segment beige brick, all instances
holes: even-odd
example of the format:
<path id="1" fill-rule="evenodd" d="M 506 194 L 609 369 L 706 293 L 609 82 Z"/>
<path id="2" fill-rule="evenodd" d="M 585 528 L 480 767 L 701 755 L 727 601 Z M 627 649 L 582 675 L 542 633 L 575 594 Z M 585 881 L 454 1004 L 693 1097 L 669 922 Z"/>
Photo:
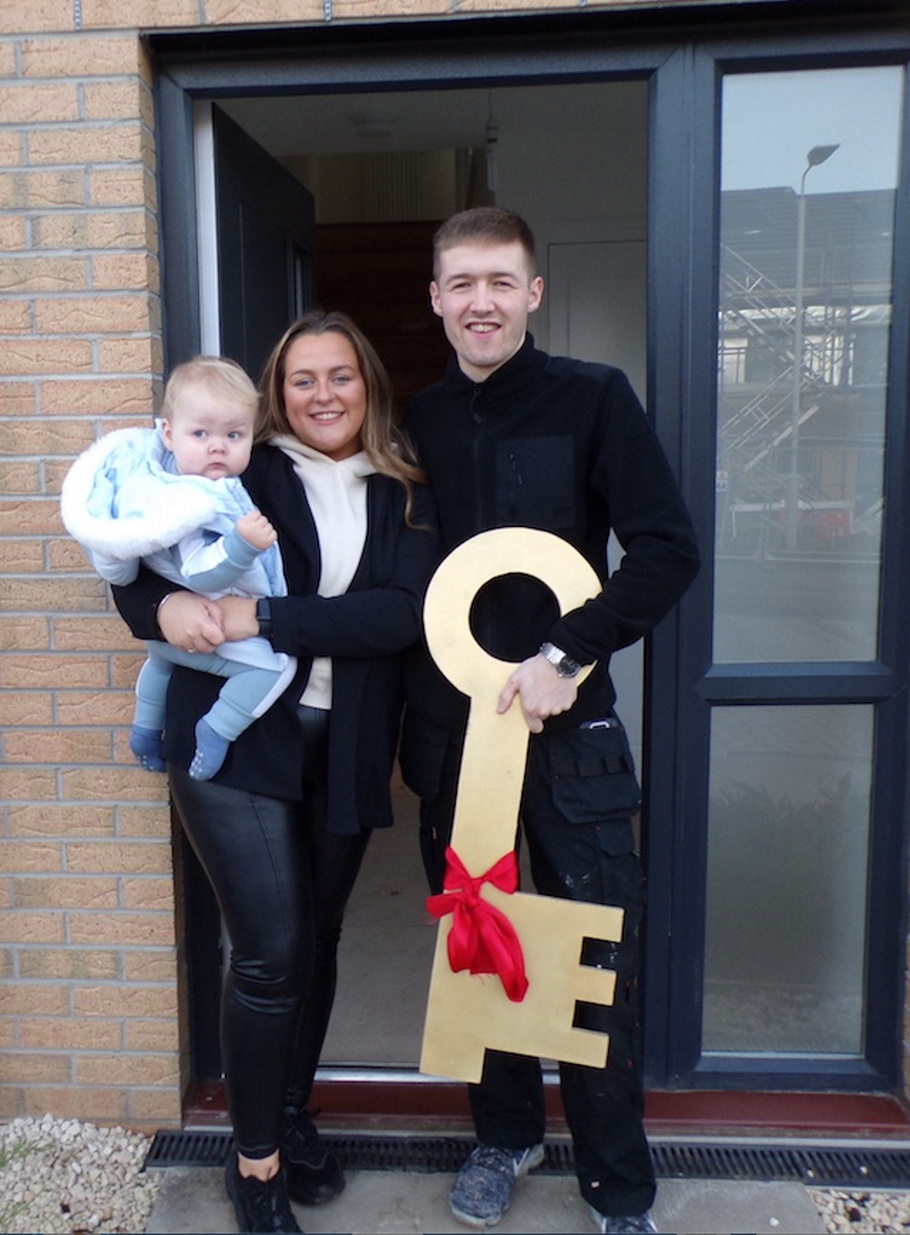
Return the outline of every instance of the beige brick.
<path id="1" fill-rule="evenodd" d="M 3 533 L 26 534 L 34 533 L 43 534 L 57 532 L 61 525 L 59 521 L 59 504 L 56 499 L 48 500 L 14 497 L 0 505 L 0 529 Z M 16 438 L 15 430 L 9 437 Z"/>
<path id="2" fill-rule="evenodd" d="M 83 1020 L 60 1018 L 24 1018 L 19 1021 L 19 1047 L 31 1050 L 97 1050 L 116 1051 L 121 1047 L 123 1040 L 123 1029 L 121 1021 L 97 1019 Z"/>
<path id="3" fill-rule="evenodd" d="M 96 206 L 140 206 L 150 211 L 157 210 L 157 185 L 154 177 L 145 167 L 134 165 L 114 168 L 90 168 L 88 178 L 88 202 Z"/>
<path id="4" fill-rule="evenodd" d="M 131 1020 L 124 1023 L 124 1048 L 130 1051 L 169 1052 L 176 1053 L 179 1049 L 179 1026 L 174 1019 L 153 1019 Z"/>
<path id="5" fill-rule="evenodd" d="M 11 1051 L 4 1054 L 4 1073 L 22 1084 L 66 1084 L 72 1080 L 71 1060 L 69 1054 L 61 1054 Z"/>
<path id="6" fill-rule="evenodd" d="M 122 0 L 83 0 L 83 25 L 84 29 L 121 28 L 128 26 L 158 28 L 169 27 L 196 26 L 200 21 L 200 5 L 198 0 L 136 0 L 127 8 L 123 7 Z M 246 21 L 248 25 L 250 13 L 248 8 Z"/>
<path id="7" fill-rule="evenodd" d="M 95 254 L 91 261 L 91 271 L 92 285 L 95 289 L 140 289 L 158 293 L 160 284 L 158 259 L 153 255 L 139 252 L 135 253 L 110 255 L 104 254 Z"/>
<path id="8" fill-rule="evenodd" d="M 63 912 L 52 913 L 48 911 L 16 910 L 4 910 L 0 916 L 0 939 L 11 944 L 63 943 L 65 939 L 65 930 Z"/>
<path id="9" fill-rule="evenodd" d="M 79 207 L 87 205 L 84 175 L 83 169 L 57 169 L 53 170 L 30 170 L 17 173 L 8 173 L 0 179 L 0 200 L 5 208 L 27 211 L 41 210 L 50 208 Z"/>
<path id="10" fill-rule="evenodd" d="M 89 1055 L 76 1058 L 76 1083 L 90 1085 L 107 1084 L 136 1086 L 175 1085 L 179 1083 L 178 1064 L 172 1052 L 161 1055 L 148 1053 L 97 1055 Z"/>
<path id="11" fill-rule="evenodd" d="M 25 149 L 25 130 L 0 130 L 0 167 L 16 167 L 21 166 L 26 162 Z"/>
<path id="12" fill-rule="evenodd" d="M 149 300 L 146 296 L 111 293 L 103 296 L 73 296 L 35 300 L 36 329 L 42 334 L 90 334 L 135 332 L 148 330 L 156 315 L 150 312 Z"/>
<path id="13" fill-rule="evenodd" d="M 164 946 L 174 942 L 174 924 L 170 914 L 134 912 L 124 912 L 98 913 L 73 911 L 69 913 L 68 932 L 70 942 L 84 946 L 128 946 L 133 945 Z"/>
<path id="14" fill-rule="evenodd" d="M 45 725 L 53 723 L 54 718 L 52 697 L 48 693 L 32 692 L 8 694 L 4 699 L 3 705 L 4 723 L 11 727 L 22 725 Z"/>
<path id="15" fill-rule="evenodd" d="M 0 461 L 0 490 L 6 494 L 34 494 L 39 492 L 41 483 L 41 465 L 38 460 L 12 460 Z M 9 560 L 4 555 L 14 547 L 10 541 L 3 545 L 4 563 Z"/>
<path id="16" fill-rule="evenodd" d="M 0 114 L 5 124 L 30 125 L 76 121 L 80 118 L 77 86 L 75 82 L 63 82 L 46 84 L 24 81 L 13 85 L 0 86 Z"/>
<path id="17" fill-rule="evenodd" d="M 117 909 L 119 902 L 118 882 L 114 876 L 78 877 L 70 875 L 59 875 L 54 880 L 38 877 L 17 877 L 13 879 L 13 897 L 16 908 L 31 909 L 44 908 L 51 909 L 108 910 Z"/>
<path id="18" fill-rule="evenodd" d="M 81 340 L 30 339 L 9 339 L 0 350 L 0 376 L 7 375 L 18 377 L 28 374 L 48 376 L 52 374 L 69 375 L 81 372 L 91 372 L 93 359 L 91 342 Z"/>
<path id="19" fill-rule="evenodd" d="M 12 41 L 0 41 L 0 78 L 11 78 L 17 76 L 16 49 L 16 44 Z"/>
<path id="20" fill-rule="evenodd" d="M 120 35 L 116 36 L 67 34 L 59 37 L 25 39 L 22 44 L 22 71 L 25 76 L 44 79 L 55 77 L 104 78 L 119 74 L 134 74 L 139 67 L 140 55 L 137 35 Z M 71 26 L 71 16 L 64 28 Z"/>
<path id="21" fill-rule="evenodd" d="M 62 658 L 51 654 L 45 655 L 34 655 L 0 659 L 0 688 L 11 689 L 34 689 L 39 687 L 56 689 L 96 687 L 105 687 L 108 679 L 107 658 L 83 656 Z"/>
<path id="22" fill-rule="evenodd" d="M 54 803 L 37 806 L 10 807 L 7 812 L 7 824 L 11 836 L 48 838 L 54 836 L 69 839 L 75 836 L 111 836 L 115 833 L 117 814 L 116 807 L 96 805 L 81 807 L 66 803 Z"/>
<path id="23" fill-rule="evenodd" d="M 161 1087 L 154 1089 L 134 1089 L 124 1091 L 128 1110 L 127 1119 L 131 1127 L 146 1128 L 153 1132 L 163 1127 L 180 1127 L 182 1122 L 181 1089 L 177 1086 L 167 1088 Z"/>
<path id="24" fill-rule="evenodd" d="M 22 1090 L 23 1114 L 39 1117 L 50 1111 L 59 1119 L 74 1119 L 101 1124 L 126 1123 L 128 1116 L 126 1091 L 118 1087 L 98 1088 L 78 1087 L 52 1088 L 45 1086 L 34 1086 Z"/>
<path id="25" fill-rule="evenodd" d="M 333 0 L 333 15 L 339 20 L 366 20 L 372 18 L 397 17 L 416 17 L 440 15 L 446 15 L 452 12 L 454 0 Z M 458 9 L 464 7 L 462 0 L 455 0 Z M 571 7 L 578 7 L 578 0 L 575 0 Z M 514 1 L 509 7 L 516 7 Z"/>
<path id="26" fill-rule="evenodd" d="M 20 1116 L 26 1113 L 23 1088 L 19 1086 L 8 1085 L 0 1088 L 0 1119 L 7 1120 Z"/>
<path id="27" fill-rule="evenodd" d="M 122 975 L 122 953 L 112 949 L 80 949 L 71 947 L 63 948 L 20 948 L 18 955 L 19 975 L 22 980 L 43 979 L 118 980 Z"/>
<path id="28" fill-rule="evenodd" d="M 258 23 L 286 22 L 303 23 L 322 22 L 324 18 L 322 0 L 260 0 L 256 7 L 256 15 Z M 248 0 L 204 0 L 205 20 L 208 25 L 248 25 L 250 20 L 250 9 Z"/>
<path id="29" fill-rule="evenodd" d="M 61 723 L 68 726 L 85 725 L 111 725 L 117 723 L 128 723 L 132 715 L 133 700 L 132 696 L 122 697 L 118 694 L 108 693 L 100 694 L 85 694 L 77 693 L 73 695 L 62 695 L 57 699 L 58 716 Z"/>
<path id="30" fill-rule="evenodd" d="M 65 984 L 54 985 L 47 983 L 27 983 L 19 982 L 0 987 L 0 1006 L 22 1016 L 62 1016 L 69 1015 L 69 989 Z"/>
<path id="31" fill-rule="evenodd" d="M 12 949 L 0 949 L 0 979 L 8 979 L 12 976 L 14 965 L 13 963 L 14 953 Z"/>
<path id="32" fill-rule="evenodd" d="M 37 32 L 66 30 L 72 27 L 73 18 L 71 0 L 8 0 L 0 6 L 0 33 L 24 34 Z"/>
<path id="33" fill-rule="evenodd" d="M 171 871 L 170 845 L 163 841 L 122 840 L 115 843 L 104 841 L 93 842 L 77 841 L 66 846 L 66 864 L 69 871 L 141 874 L 158 874 Z"/>
<path id="34" fill-rule="evenodd" d="M 34 649 L 42 645 L 47 645 L 48 640 L 47 621 L 43 618 L 14 617 L 4 616 L 0 619 L 0 649 L 5 651 Z"/>
<path id="35" fill-rule="evenodd" d="M 39 249 L 54 249 L 83 251 L 118 248 L 123 249 L 145 248 L 149 242 L 147 214 L 141 209 L 124 209 L 116 211 L 89 210 L 78 214 L 63 212 L 58 214 L 37 216 L 33 222 L 34 248 Z"/>
<path id="36" fill-rule="evenodd" d="M 56 651 L 70 652 L 95 648 L 107 651 L 122 651 L 135 653 L 136 643 L 125 624 L 118 616 L 94 615 L 90 617 L 71 618 L 54 617 L 52 624 L 54 644 Z"/>
<path id="37" fill-rule="evenodd" d="M 115 373 L 130 372 L 140 372 L 145 370 L 160 371 L 163 366 L 163 350 L 157 322 L 159 305 L 156 301 L 151 307 L 155 310 L 150 316 L 150 326 L 156 333 L 148 334 L 143 337 L 119 339 L 100 339 L 98 347 L 99 367 L 102 371 Z"/>
<path id="38" fill-rule="evenodd" d="M 18 840 L 4 839 L 0 844 L 0 851 L 3 855 L 2 869 L 20 874 L 29 873 L 63 872 L 63 853 L 60 844 L 43 838 L 31 840 Z"/>
<path id="39" fill-rule="evenodd" d="M 142 135 L 138 121 L 88 124 L 84 122 L 77 127 L 67 128 L 53 127 L 33 130 L 29 135 L 29 163 L 34 167 L 51 164 L 65 166 L 99 163 L 134 162 L 142 158 Z"/>
<path id="40" fill-rule="evenodd" d="M 170 838 L 172 830 L 169 807 L 165 806 L 142 807 L 125 805 L 118 808 L 117 821 L 118 834 L 127 837 Z"/>
<path id="41" fill-rule="evenodd" d="M 32 309 L 30 304 L 23 300 L 6 300 L 0 302 L 0 335 L 25 334 L 32 331 Z"/>
<path id="42" fill-rule="evenodd" d="M 122 953 L 125 969 L 124 979 L 131 982 L 160 983 L 177 983 L 177 959 L 173 949 L 162 950 L 138 949 L 134 951 L 127 950 Z"/>
<path id="43" fill-rule="evenodd" d="M 18 1045 L 18 1018 L 0 1018 L 0 1052 L 4 1052 Z"/>
<path id="44" fill-rule="evenodd" d="M 100 378 L 93 374 L 89 380 L 48 382 L 40 384 L 39 393 L 41 412 L 48 416 L 61 415 L 83 416 L 87 414 L 95 416 L 140 415 L 145 423 L 151 423 L 156 405 L 153 379 L 149 375 L 136 378 Z M 89 434 L 86 438 L 86 443 L 92 438 Z"/>
<path id="45" fill-rule="evenodd" d="M 72 1014 L 79 1016 L 122 1017 L 133 1018 L 172 1018 L 177 1016 L 177 992 L 173 986 L 128 986 L 121 983 L 77 986 L 72 989 Z"/>
<path id="46" fill-rule="evenodd" d="M 112 745 L 110 735 L 105 731 L 83 730 L 44 732 L 36 730 L 8 733 L 4 741 L 4 755 L 7 760 L 20 763 L 53 763 L 57 764 L 86 763 L 96 764 L 111 761 Z"/>
<path id="47" fill-rule="evenodd" d="M 0 415 L 8 417 L 27 417 L 33 415 L 37 407 L 37 387 L 35 382 L 21 382 L 12 380 L 0 383 Z"/>
<path id="48" fill-rule="evenodd" d="M 92 441 L 92 425 L 84 420 L 62 418 L 56 419 L 41 418 L 37 421 L 12 422 L 4 426 L 4 439 L 9 453 L 30 454 L 34 453 L 36 435 L 40 434 L 46 478 L 56 473 L 62 479 L 75 457 Z M 49 495 L 43 506 L 38 502 L 20 503 L 19 509 L 24 511 L 27 505 L 37 511 L 46 511 L 54 517 L 44 521 L 42 532 L 66 536 L 60 516 L 57 492 Z M 70 347 L 72 340 L 60 340 L 61 347 Z M 63 456 L 55 460 L 54 455 Z"/>
<path id="49" fill-rule="evenodd" d="M 137 78 L 128 80 L 87 82 L 84 87 L 85 119 L 90 122 L 113 120 L 139 119 L 148 126 L 154 125 L 154 117 L 150 94 Z"/>
<path id="50" fill-rule="evenodd" d="M 85 555 L 80 546 L 74 541 L 68 539 L 56 538 L 44 542 L 47 553 L 47 568 L 51 571 L 64 572 L 68 574 L 79 573 L 86 573 L 90 569 Z M 56 493 L 60 488 L 60 484 L 56 481 L 48 485 L 48 489 Z"/>
<path id="51" fill-rule="evenodd" d="M 0 251 L 9 252 L 25 250 L 28 246 L 26 232 L 25 219 L 20 216 L 0 216 Z M 2 145 L 3 136 L 0 132 L 0 148 Z"/>
<path id="52" fill-rule="evenodd" d="M 57 795 L 56 775 L 53 770 L 30 767 L 16 767 L 8 770 L 0 766 L 0 800 L 4 800 L 8 803 L 19 801 L 54 800 Z"/>
<path id="53" fill-rule="evenodd" d="M 6 542 L 2 557 L 4 570 L 11 573 L 34 574 L 44 573 L 44 544 L 40 541 L 34 541 Z M 33 647 L 40 648 L 49 646 L 46 640 L 37 642 Z"/>
<path id="54" fill-rule="evenodd" d="M 123 907 L 128 910 L 159 910 L 163 912 L 172 913 L 174 909 L 174 887 L 173 880 L 170 875 L 166 878 L 138 877 L 122 879 L 121 894 Z"/>
<path id="55" fill-rule="evenodd" d="M 8 293 L 18 294 L 48 292 L 83 292 L 87 286 L 88 263 L 82 258 L 46 257 L 27 257 L 7 257 L 0 260 L 0 289 Z M 4 179 L 0 177 L 0 185 Z"/>

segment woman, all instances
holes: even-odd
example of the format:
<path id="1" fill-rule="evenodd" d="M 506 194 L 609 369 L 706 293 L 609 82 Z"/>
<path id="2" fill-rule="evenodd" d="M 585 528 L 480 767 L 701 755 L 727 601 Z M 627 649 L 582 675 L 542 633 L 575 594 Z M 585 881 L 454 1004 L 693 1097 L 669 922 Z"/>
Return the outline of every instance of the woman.
<path id="1" fill-rule="evenodd" d="M 439 557 L 431 497 L 394 423 L 389 381 L 371 345 L 345 315 L 309 313 L 293 324 L 276 346 L 262 375 L 258 442 L 243 484 L 277 530 L 290 595 L 261 601 L 232 596 L 209 602 L 147 573 L 127 588 L 115 589 L 117 604 L 134 633 L 205 653 L 221 642 L 259 635 L 300 661 L 292 687 L 232 745 L 221 769 L 210 781 L 194 781 L 186 772 L 194 751 L 194 725 L 212 703 L 219 679 L 177 667 L 168 698 L 165 749 L 174 804 L 219 900 L 233 949 L 222 1006 L 222 1050 L 235 1145 L 225 1181 L 241 1231 L 299 1231 L 287 1198 L 311 1204 L 336 1197 L 345 1184 L 338 1161 L 323 1147 L 305 1109 L 332 1007 L 342 917 L 372 829 L 392 824 L 389 784 L 400 716 L 400 652 L 418 639 L 423 592 Z"/>

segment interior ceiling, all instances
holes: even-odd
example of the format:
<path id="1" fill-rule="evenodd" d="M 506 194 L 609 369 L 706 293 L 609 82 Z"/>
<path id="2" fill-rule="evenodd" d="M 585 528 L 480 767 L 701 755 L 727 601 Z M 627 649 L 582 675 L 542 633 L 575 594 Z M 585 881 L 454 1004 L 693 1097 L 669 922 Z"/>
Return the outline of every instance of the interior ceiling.
<path id="1" fill-rule="evenodd" d="M 488 119 L 493 116 L 500 141 L 511 131 L 532 129 L 541 136 L 554 135 L 564 142 L 570 134 L 574 140 L 594 127 L 614 123 L 631 91 L 638 95 L 647 88 L 640 82 L 623 83 L 574 83 L 562 85 L 376 93 L 281 96 L 220 100 L 219 105 L 274 157 L 454 149 L 484 146 Z"/>

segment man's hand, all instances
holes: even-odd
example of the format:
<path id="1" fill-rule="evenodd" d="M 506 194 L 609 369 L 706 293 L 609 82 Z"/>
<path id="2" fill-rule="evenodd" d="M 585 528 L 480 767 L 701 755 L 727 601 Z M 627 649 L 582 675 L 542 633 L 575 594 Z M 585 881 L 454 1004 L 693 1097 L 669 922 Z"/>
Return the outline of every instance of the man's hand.
<path id="1" fill-rule="evenodd" d="M 539 653 L 523 661 L 511 674 L 499 697 L 497 712 L 501 714 L 508 710 L 518 694 L 526 723 L 531 732 L 538 733 L 543 730 L 543 721 L 549 717 L 569 710 L 575 703 L 577 696 L 577 685 L 575 679 L 561 676 L 557 672 L 556 668 Z"/>
<path id="2" fill-rule="evenodd" d="M 235 527 L 239 535 L 257 550 L 264 551 L 277 542 L 277 533 L 267 517 L 257 510 L 253 510 L 239 517 L 236 521 Z"/>
<path id="3" fill-rule="evenodd" d="M 256 615 L 256 600 L 251 598 L 229 595 L 220 598 L 217 602 L 221 617 L 225 641 L 233 641 L 258 636 L 260 627 Z"/>
<path id="4" fill-rule="evenodd" d="M 189 591 L 177 591 L 168 594 L 159 605 L 157 611 L 157 622 L 162 635 L 168 643 L 185 651 L 210 653 L 224 641 L 221 616 L 217 603 Z"/>

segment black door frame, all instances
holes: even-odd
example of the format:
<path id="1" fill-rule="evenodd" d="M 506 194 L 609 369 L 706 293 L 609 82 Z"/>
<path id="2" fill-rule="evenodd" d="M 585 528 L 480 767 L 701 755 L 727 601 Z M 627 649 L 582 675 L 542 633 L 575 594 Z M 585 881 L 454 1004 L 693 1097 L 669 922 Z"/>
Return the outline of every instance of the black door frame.
<path id="1" fill-rule="evenodd" d="M 906 226 L 896 242 L 886 491 L 895 530 L 884 549 L 881 661 L 869 666 L 844 665 L 814 686 L 782 667 L 780 673 L 730 677 L 710 670 L 711 571 L 705 570 L 680 607 L 652 636 L 647 649 L 643 776 L 648 786 L 646 832 L 653 840 L 646 853 L 652 892 L 646 941 L 646 1072 L 650 1086 L 893 1090 L 899 1079 L 906 909 L 907 695 L 904 675 L 910 644 L 901 615 L 910 611 L 910 555 L 896 534 L 906 514 L 905 476 L 910 473 L 906 430 L 910 325 L 910 238 Z M 166 357 L 199 345 L 199 322 L 193 144 L 193 102 L 246 94 L 356 92 L 639 78 L 650 83 L 649 304 L 649 400 L 657 431 L 679 476 L 704 546 L 713 543 L 716 365 L 718 82 L 724 71 L 907 62 L 910 44 L 896 4 L 872 2 L 861 15 L 843 14 L 840 4 L 749 4 L 633 15 L 588 10 L 564 15 L 319 27 L 293 30 L 148 36 L 156 62 L 159 147 L 167 172 L 159 176 Z M 881 1013 L 869 1025 L 867 1060 L 833 1061 L 808 1074 L 804 1063 L 751 1067 L 734 1059 L 735 1073 L 702 1069 L 699 1060 L 700 989 L 703 924 L 691 910 L 692 897 L 704 888 L 708 729 L 711 706 L 726 701 L 782 700 L 878 703 L 877 752 L 880 765 L 900 769 L 877 789 L 871 929 L 883 944 L 867 975 L 868 996 Z M 907 183 L 902 184 L 899 217 L 910 218 Z M 905 124 L 904 168 L 910 166 L 910 126 Z M 648 770 L 659 755 L 659 776 Z"/>

